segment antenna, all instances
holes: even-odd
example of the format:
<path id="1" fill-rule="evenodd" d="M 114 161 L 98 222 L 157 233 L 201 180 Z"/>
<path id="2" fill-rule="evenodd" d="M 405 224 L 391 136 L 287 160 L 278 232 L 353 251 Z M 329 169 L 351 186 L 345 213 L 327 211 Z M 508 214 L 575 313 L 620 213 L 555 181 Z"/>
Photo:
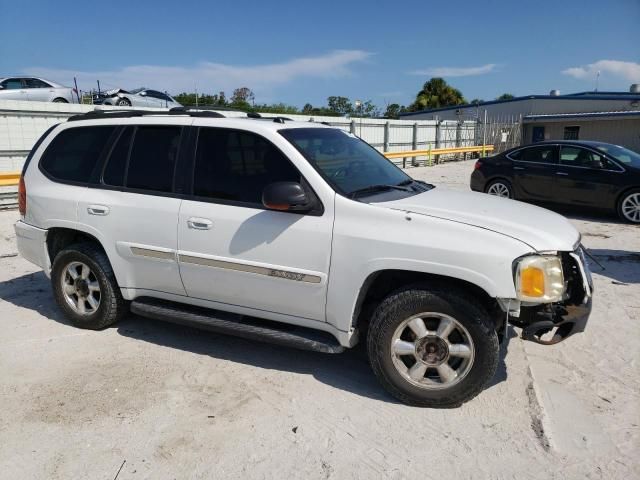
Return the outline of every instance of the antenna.
<path id="1" fill-rule="evenodd" d="M 601 73 L 599 69 L 596 74 L 596 79 L 595 92 L 599 91 L 598 90 L 599 81 L 600 73 Z"/>

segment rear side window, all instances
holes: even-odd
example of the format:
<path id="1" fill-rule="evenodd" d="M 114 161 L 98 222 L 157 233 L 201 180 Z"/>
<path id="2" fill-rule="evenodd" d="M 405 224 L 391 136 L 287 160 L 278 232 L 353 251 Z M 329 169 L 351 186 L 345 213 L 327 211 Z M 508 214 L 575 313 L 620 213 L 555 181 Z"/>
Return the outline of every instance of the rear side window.
<path id="1" fill-rule="evenodd" d="M 180 143 L 182 129 L 178 127 L 144 126 L 136 129 L 130 155 L 126 177 L 126 184 L 127 188 L 167 192 L 172 192 L 173 179 Z"/>
<path id="2" fill-rule="evenodd" d="M 541 146 L 537 147 L 533 147 L 524 149 L 520 151 L 521 153 L 518 159 L 519 160 L 530 162 L 545 163 L 556 163 L 555 154 L 555 146 Z"/>
<path id="3" fill-rule="evenodd" d="M 111 126 L 101 126 L 99 127 L 82 127 L 66 129 L 56 136 L 45 151 L 40 162 L 41 169 L 50 176 L 58 180 L 76 182 L 88 182 L 92 172 L 109 138 L 115 129 Z"/>
<path id="4" fill-rule="evenodd" d="M 116 143 L 111 153 L 107 164 L 103 174 L 103 183 L 112 186 L 124 186 L 125 173 L 130 149 L 131 142 L 133 135 L 134 127 L 127 127 L 122 133 Z"/>
<path id="5" fill-rule="evenodd" d="M 253 204 L 261 204 L 263 189 L 271 183 L 282 181 L 300 181 L 301 175 L 279 149 L 262 137 L 249 132 L 210 128 L 201 128 L 198 137 L 193 189 L 195 196 Z"/>

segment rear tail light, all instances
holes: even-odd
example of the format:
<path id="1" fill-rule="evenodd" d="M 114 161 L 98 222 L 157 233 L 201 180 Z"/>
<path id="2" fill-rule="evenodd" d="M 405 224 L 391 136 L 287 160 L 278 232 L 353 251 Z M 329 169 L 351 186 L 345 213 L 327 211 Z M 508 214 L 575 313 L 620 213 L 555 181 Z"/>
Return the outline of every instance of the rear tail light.
<path id="1" fill-rule="evenodd" d="M 26 188 L 24 180 L 24 176 L 21 176 L 19 181 L 18 196 L 18 206 L 20 215 L 25 216 L 26 214 Z"/>
<path id="2" fill-rule="evenodd" d="M 474 166 L 474 170 L 477 170 L 481 168 L 482 164 L 483 163 L 479 160 L 477 161 L 476 161 Z"/>

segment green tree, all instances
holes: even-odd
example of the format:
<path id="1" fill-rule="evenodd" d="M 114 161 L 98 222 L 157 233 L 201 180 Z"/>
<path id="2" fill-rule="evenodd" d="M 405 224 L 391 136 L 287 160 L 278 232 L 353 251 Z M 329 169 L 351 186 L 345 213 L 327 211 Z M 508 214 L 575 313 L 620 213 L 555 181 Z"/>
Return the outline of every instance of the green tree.
<path id="1" fill-rule="evenodd" d="M 417 93 L 415 101 L 409 106 L 408 110 L 413 111 L 459 105 L 465 103 L 465 99 L 459 90 L 451 86 L 442 78 L 434 77 L 425 83 L 420 91 Z"/>
<path id="2" fill-rule="evenodd" d="M 508 93 L 503 93 L 503 94 L 496 98 L 496 100 L 510 100 L 516 97 L 512 94 Z"/>
<path id="3" fill-rule="evenodd" d="M 474 98 L 468 103 L 473 104 L 477 104 L 482 103 L 485 101 L 482 99 Z"/>
<path id="4" fill-rule="evenodd" d="M 388 104 L 384 114 L 384 118 L 395 119 L 399 118 L 399 114 L 405 112 L 407 108 L 396 103 L 391 103 L 393 104 Z"/>
<path id="5" fill-rule="evenodd" d="M 311 114 L 313 111 L 314 107 L 310 103 L 306 103 L 303 107 L 302 112 L 304 114 Z"/>
<path id="6" fill-rule="evenodd" d="M 231 106 L 237 107 L 245 109 L 249 108 L 253 105 L 255 100 L 255 96 L 251 90 L 247 87 L 242 87 L 234 89 L 230 102 Z"/>
<path id="7" fill-rule="evenodd" d="M 339 96 L 331 96 L 327 98 L 328 108 L 332 113 L 340 115 L 345 115 L 353 113 L 353 106 L 350 101 L 347 97 Z"/>

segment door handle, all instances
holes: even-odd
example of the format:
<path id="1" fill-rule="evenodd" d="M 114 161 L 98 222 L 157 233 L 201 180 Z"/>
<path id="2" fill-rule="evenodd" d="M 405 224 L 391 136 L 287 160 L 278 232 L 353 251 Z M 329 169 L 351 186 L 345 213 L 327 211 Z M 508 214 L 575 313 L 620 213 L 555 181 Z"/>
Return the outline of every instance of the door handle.
<path id="1" fill-rule="evenodd" d="M 525 170 L 525 167 L 519 167 L 515 166 L 514 165 L 513 170 Z"/>
<path id="2" fill-rule="evenodd" d="M 565 172 L 556 172 L 556 175 L 568 176 L 569 174 Z"/>
<path id="3" fill-rule="evenodd" d="M 192 217 L 187 220 L 187 224 L 189 228 L 199 230 L 209 230 L 213 227 L 213 222 L 209 219 L 194 217 Z"/>
<path id="4" fill-rule="evenodd" d="M 87 208 L 87 212 L 91 215 L 104 216 L 109 214 L 110 210 L 108 206 L 100 205 L 89 205 Z"/>

